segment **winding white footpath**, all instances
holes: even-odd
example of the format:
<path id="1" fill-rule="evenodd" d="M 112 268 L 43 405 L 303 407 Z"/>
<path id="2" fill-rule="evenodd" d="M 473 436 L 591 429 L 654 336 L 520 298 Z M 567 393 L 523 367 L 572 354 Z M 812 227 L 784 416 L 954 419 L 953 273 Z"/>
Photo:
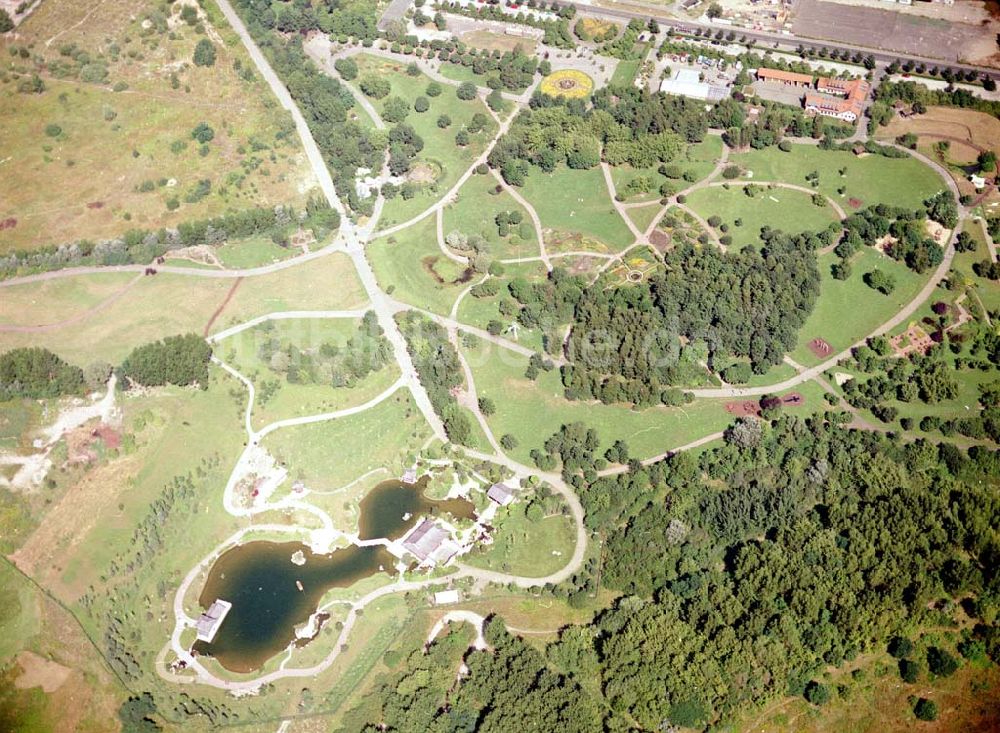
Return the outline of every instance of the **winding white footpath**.
<path id="1" fill-rule="evenodd" d="M 305 512 L 319 519 L 319 530 L 281 525 L 250 525 L 226 540 L 189 572 L 177 591 L 174 601 L 175 627 L 168 645 L 157 657 L 157 672 L 166 679 L 184 683 L 195 681 L 242 694 L 254 693 L 266 684 L 285 677 L 313 677 L 334 663 L 352 630 L 361 609 L 384 595 L 420 589 L 443 581 L 437 577 L 408 582 L 401 573 L 395 582 L 372 591 L 351 605 L 337 641 L 328 656 L 310 668 L 289 668 L 285 659 L 278 670 L 251 680 L 232 681 L 217 677 L 181 644 L 181 634 L 195 623 L 184 608 L 184 600 L 192 584 L 224 550 L 241 541 L 247 533 L 261 530 L 300 533 L 308 532 L 327 545 L 344 538 L 358 545 L 387 544 L 386 540 L 361 541 L 336 529 L 328 513 L 292 495 L 271 503 L 265 497 L 259 505 L 243 506 L 236 499 L 236 489 L 262 454 L 261 439 L 277 429 L 341 418 L 368 410 L 406 386 L 435 434 L 442 442 L 448 439 L 412 364 L 405 341 L 393 318 L 400 309 L 379 287 L 364 253 L 363 242 L 371 237 L 371 230 L 379 218 L 384 200 L 380 198 L 367 228 L 356 228 L 336 194 L 329 172 L 300 111 L 246 30 L 228 0 L 219 0 L 219 7 L 241 39 L 261 73 L 283 105 L 290 111 L 314 171 L 331 206 L 341 214 L 342 224 L 337 243 L 316 252 L 345 251 L 352 258 L 373 309 L 392 347 L 402 374 L 394 384 L 364 404 L 332 412 L 282 420 L 254 431 L 251 418 L 256 395 L 252 381 L 214 355 L 211 360 L 244 385 L 248 395 L 243 421 L 248 443 L 231 473 L 223 494 L 223 505 L 230 515 L 250 518 L 266 512 L 291 509 Z M 530 587 L 559 582 L 576 572 L 584 560 L 588 538 L 583 526 L 583 508 L 575 494 L 556 474 L 546 477 L 566 499 L 577 522 L 577 544 L 571 560 L 562 570 L 542 578 L 528 578 L 461 566 L 458 573 L 449 577 L 469 577 Z M 269 320 L 300 317 L 324 318 L 357 317 L 362 311 L 289 312 L 268 314 L 221 332 L 210 339 L 213 343 Z M 481 459 L 503 463 L 521 477 L 530 476 L 532 470 L 501 455 L 479 454 Z M 164 668 L 168 647 L 196 676 L 177 674 Z M 436 213 L 488 154 L 489 147 L 447 196 L 420 216 Z M 268 479 L 274 489 L 286 478 L 283 469 Z M 492 147 L 513 120 L 513 114 L 500 127 Z M 471 371 L 467 369 L 470 392 L 475 394 Z M 184 271 L 191 275 L 202 271 Z M 474 411 L 482 419 L 477 406 Z"/>
<path id="2" fill-rule="evenodd" d="M 310 535 L 320 544 L 344 540 L 360 545 L 387 544 L 386 540 L 362 541 L 339 530 L 325 511 L 293 495 L 271 502 L 265 497 L 248 507 L 237 501 L 236 488 L 264 452 L 259 442 L 274 430 L 346 417 L 364 412 L 407 388 L 437 439 L 447 442 L 443 425 L 420 381 L 394 316 L 403 310 L 420 311 L 446 327 L 453 339 L 460 329 L 528 356 L 533 351 L 460 322 L 394 301 L 379 286 L 363 249 L 366 241 L 402 230 L 432 214 L 440 218 L 440 213 L 512 124 L 517 110 L 502 121 L 492 142 L 442 198 L 423 212 L 407 221 L 375 233 L 385 199 L 378 197 L 372 219 L 362 228 L 353 223 L 337 194 L 328 168 L 299 108 L 250 35 L 228 0 L 218 0 L 218 5 L 280 103 L 291 114 L 308 159 L 328 203 L 341 215 L 342 225 L 335 240 L 321 249 L 278 263 L 244 270 L 204 270 L 167 266 L 156 270 L 196 277 L 234 278 L 268 274 L 340 251 L 350 256 L 401 371 L 399 378 L 382 393 L 362 404 L 331 412 L 281 420 L 254 431 L 251 418 L 256 395 L 251 380 L 214 355 L 212 361 L 244 385 L 248 395 L 244 423 L 248 443 L 230 474 L 222 497 L 227 513 L 253 521 L 257 515 L 289 509 L 315 517 L 318 527 L 252 523 L 221 543 L 187 574 L 174 597 L 175 627 L 168 644 L 157 657 L 157 671 L 163 678 L 180 683 L 203 683 L 241 694 L 255 693 L 264 685 L 286 677 L 312 677 L 331 667 L 365 606 L 389 594 L 419 590 L 459 577 L 529 588 L 563 582 L 582 568 L 590 539 L 584 523 L 584 511 L 578 496 L 559 474 L 534 470 L 509 458 L 501 451 L 477 405 L 470 405 L 495 450 L 494 454 L 465 449 L 466 456 L 504 466 L 518 478 L 535 476 L 549 483 L 564 499 L 576 525 L 576 540 L 572 556 L 562 569 L 543 577 L 518 576 L 457 563 L 458 571 L 446 578 L 405 579 L 404 575 L 352 602 L 340 633 L 329 654 L 317 664 L 306 668 L 288 668 L 286 659 L 279 669 L 251 680 L 225 680 L 208 671 L 181 643 L 181 635 L 196 622 L 185 612 L 185 599 L 191 587 L 221 554 L 252 532 L 268 531 Z M 696 397 L 746 397 L 784 390 L 816 378 L 851 352 L 847 350 L 780 383 L 756 388 L 689 389 Z M 908 319 L 932 293 L 948 272 L 954 256 L 954 240 L 969 212 L 960 206 L 958 226 L 947 244 L 943 261 L 917 296 L 871 335 L 884 334 Z M 208 340 L 215 343 L 269 320 L 285 318 L 357 318 L 368 309 L 345 311 L 293 311 L 268 314 L 217 333 Z M 2 281 L 0 287 L 97 272 L 142 272 L 145 265 L 75 268 Z M 526 208 L 539 236 L 540 258 L 551 269 L 537 214 L 519 195 L 514 196 Z M 639 231 L 620 205 L 615 206 L 637 239 L 645 239 L 670 205 L 677 205 L 675 196 L 644 233 Z M 722 437 L 719 432 L 643 461 L 648 464 L 680 450 L 693 449 Z M 166 656 L 171 650 L 195 675 L 172 673 L 164 667 Z M 906 151 L 939 172 L 957 198 L 957 188 L 947 171 L 917 152 Z M 456 610 L 445 617 L 470 621 L 482 632 L 481 616 Z M 462 359 L 470 403 L 475 403 L 476 393 L 472 370 Z M 706 185 L 724 166 L 729 152 L 725 149 L 711 176 L 688 190 Z M 269 480 L 275 488 L 285 478 L 279 469 Z M 522 105 L 534 90 L 534 84 L 515 99 Z M 602 476 L 627 471 L 624 465 L 603 470 Z M 610 192 L 614 192 L 613 182 L 606 167 L 603 172 Z"/>

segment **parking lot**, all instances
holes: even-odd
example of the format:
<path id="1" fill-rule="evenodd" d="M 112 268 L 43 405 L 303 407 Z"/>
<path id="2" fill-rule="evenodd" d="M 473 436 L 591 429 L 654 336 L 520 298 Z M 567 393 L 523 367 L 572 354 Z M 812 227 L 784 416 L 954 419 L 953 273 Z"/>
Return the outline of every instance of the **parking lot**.
<path id="1" fill-rule="evenodd" d="M 963 23 L 953 22 L 895 11 L 850 5 L 822 0 L 798 0 L 795 6 L 793 32 L 800 36 L 837 41 L 848 44 L 872 46 L 885 50 L 921 56 L 930 56 L 948 61 L 971 61 L 996 52 L 995 29 Z"/>

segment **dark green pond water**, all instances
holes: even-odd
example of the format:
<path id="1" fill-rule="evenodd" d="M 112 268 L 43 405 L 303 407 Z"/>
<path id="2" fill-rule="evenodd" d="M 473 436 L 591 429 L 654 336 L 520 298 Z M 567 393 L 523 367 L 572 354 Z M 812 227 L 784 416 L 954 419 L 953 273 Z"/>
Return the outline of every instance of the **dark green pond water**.
<path id="1" fill-rule="evenodd" d="M 326 555 L 315 555 L 303 543 L 254 541 L 227 550 L 213 565 L 199 600 L 204 609 L 220 598 L 233 604 L 212 643 L 196 642 L 193 648 L 198 653 L 215 657 L 226 669 L 236 672 L 253 672 L 295 640 L 295 627 L 304 623 L 317 610 L 321 597 L 331 588 L 346 587 L 383 569 L 390 573 L 397 560 L 381 546 L 363 548 L 351 546 Z M 404 535 L 423 515 L 446 513 L 458 518 L 475 518 L 474 505 L 463 499 L 439 501 L 427 499 L 423 494 L 426 480 L 412 486 L 393 480 L 380 483 L 361 501 L 359 525 L 361 539 L 387 538 L 396 539 Z M 291 563 L 292 555 L 300 550 L 306 559 L 304 566 Z"/>

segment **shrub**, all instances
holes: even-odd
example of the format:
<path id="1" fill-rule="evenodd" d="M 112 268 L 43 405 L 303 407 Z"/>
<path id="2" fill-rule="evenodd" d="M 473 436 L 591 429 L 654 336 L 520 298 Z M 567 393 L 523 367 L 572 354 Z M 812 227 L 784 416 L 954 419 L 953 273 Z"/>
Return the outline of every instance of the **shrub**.
<path id="1" fill-rule="evenodd" d="M 429 97 L 433 98 L 438 96 L 441 94 L 442 90 L 441 84 L 435 81 L 431 81 L 428 85 L 424 93 Z"/>
<path id="2" fill-rule="evenodd" d="M 723 169 L 722 174 L 723 178 L 728 179 L 734 179 L 740 176 L 741 172 L 741 168 L 737 165 L 728 165 Z"/>
<path id="3" fill-rule="evenodd" d="M 360 78 L 359 83 L 359 87 L 364 94 L 375 99 L 381 99 L 387 96 L 391 90 L 391 85 L 388 80 L 372 74 L 368 74 Z"/>
<path id="4" fill-rule="evenodd" d="M 4 9 L 0 8 L 0 33 L 6 33 L 14 28 L 14 23 L 8 12 Z"/>
<path id="5" fill-rule="evenodd" d="M 813 680 L 808 683 L 804 692 L 804 698 L 813 705 L 822 705 L 829 701 L 831 695 L 828 686 Z"/>
<path id="6" fill-rule="evenodd" d="M 200 122 L 191 132 L 191 137 L 198 142 L 203 144 L 209 142 L 214 139 L 214 129 L 204 122 Z"/>
<path id="7" fill-rule="evenodd" d="M 420 96 L 415 99 L 414 104 L 414 110 L 419 113 L 423 113 L 428 111 L 430 104 L 428 99 L 424 96 Z"/>
<path id="8" fill-rule="evenodd" d="M 351 57 L 338 59 L 334 64 L 334 68 L 344 80 L 351 81 L 358 77 L 358 67 L 356 61 Z"/>
<path id="9" fill-rule="evenodd" d="M 951 654 L 944 650 L 937 647 L 931 647 L 927 653 L 927 662 L 929 671 L 936 676 L 941 677 L 947 677 L 953 674 L 958 668 L 958 661 Z"/>
<path id="10" fill-rule="evenodd" d="M 920 698 L 914 706 L 914 714 L 919 720 L 931 722 L 937 719 L 939 714 L 938 706 L 934 701 L 924 698 Z"/>
<path id="11" fill-rule="evenodd" d="M 50 137 L 55 138 L 59 137 L 62 133 L 62 129 L 59 125 L 54 123 L 49 123 L 45 128 L 45 134 Z"/>
<path id="12" fill-rule="evenodd" d="M 734 384 L 740 384 L 748 382 L 752 375 L 751 365 L 742 362 L 731 365 L 724 370 L 721 375 L 725 383 Z"/>
<path id="13" fill-rule="evenodd" d="M 890 655 L 897 659 L 902 659 L 911 656 L 914 650 L 914 645 L 907 637 L 897 636 L 890 640 L 887 649 Z"/>
<path id="14" fill-rule="evenodd" d="M 901 679 L 910 684 L 915 684 L 919 678 L 921 670 L 920 664 L 915 661 L 907 659 L 900 659 L 898 666 Z"/>
<path id="15" fill-rule="evenodd" d="M 207 39 L 203 38 L 198 41 L 195 48 L 193 56 L 193 61 L 196 66 L 208 67 L 214 65 L 216 58 L 216 53 L 213 43 Z"/>
<path id="16" fill-rule="evenodd" d="M 864 282 L 870 287 L 886 295 L 891 294 L 897 285 L 894 277 L 880 270 L 874 270 L 864 274 Z"/>
<path id="17" fill-rule="evenodd" d="M 387 122 L 395 124 L 403 121 L 410 112 L 410 104 L 404 99 L 397 96 L 393 96 L 386 101 L 382 113 L 383 119 Z"/>
<path id="18" fill-rule="evenodd" d="M 447 129 L 452 123 L 452 119 L 447 115 L 443 114 L 438 117 L 437 122 L 437 126 L 442 129 Z"/>
<path id="19" fill-rule="evenodd" d="M 476 86 L 471 82 L 466 81 L 461 83 L 456 91 L 456 95 L 460 100 L 469 101 L 475 98 L 477 93 Z"/>

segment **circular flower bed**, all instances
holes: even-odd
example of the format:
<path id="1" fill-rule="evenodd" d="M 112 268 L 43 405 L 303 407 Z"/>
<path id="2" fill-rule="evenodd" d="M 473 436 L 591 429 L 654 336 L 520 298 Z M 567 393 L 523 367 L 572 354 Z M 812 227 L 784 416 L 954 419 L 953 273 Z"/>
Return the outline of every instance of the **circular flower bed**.
<path id="1" fill-rule="evenodd" d="M 590 95 L 594 88 L 594 82 L 588 75 L 578 70 L 566 69 L 556 71 L 549 75 L 541 82 L 540 91 L 551 96 L 560 96 L 570 98 L 584 98 Z"/>

